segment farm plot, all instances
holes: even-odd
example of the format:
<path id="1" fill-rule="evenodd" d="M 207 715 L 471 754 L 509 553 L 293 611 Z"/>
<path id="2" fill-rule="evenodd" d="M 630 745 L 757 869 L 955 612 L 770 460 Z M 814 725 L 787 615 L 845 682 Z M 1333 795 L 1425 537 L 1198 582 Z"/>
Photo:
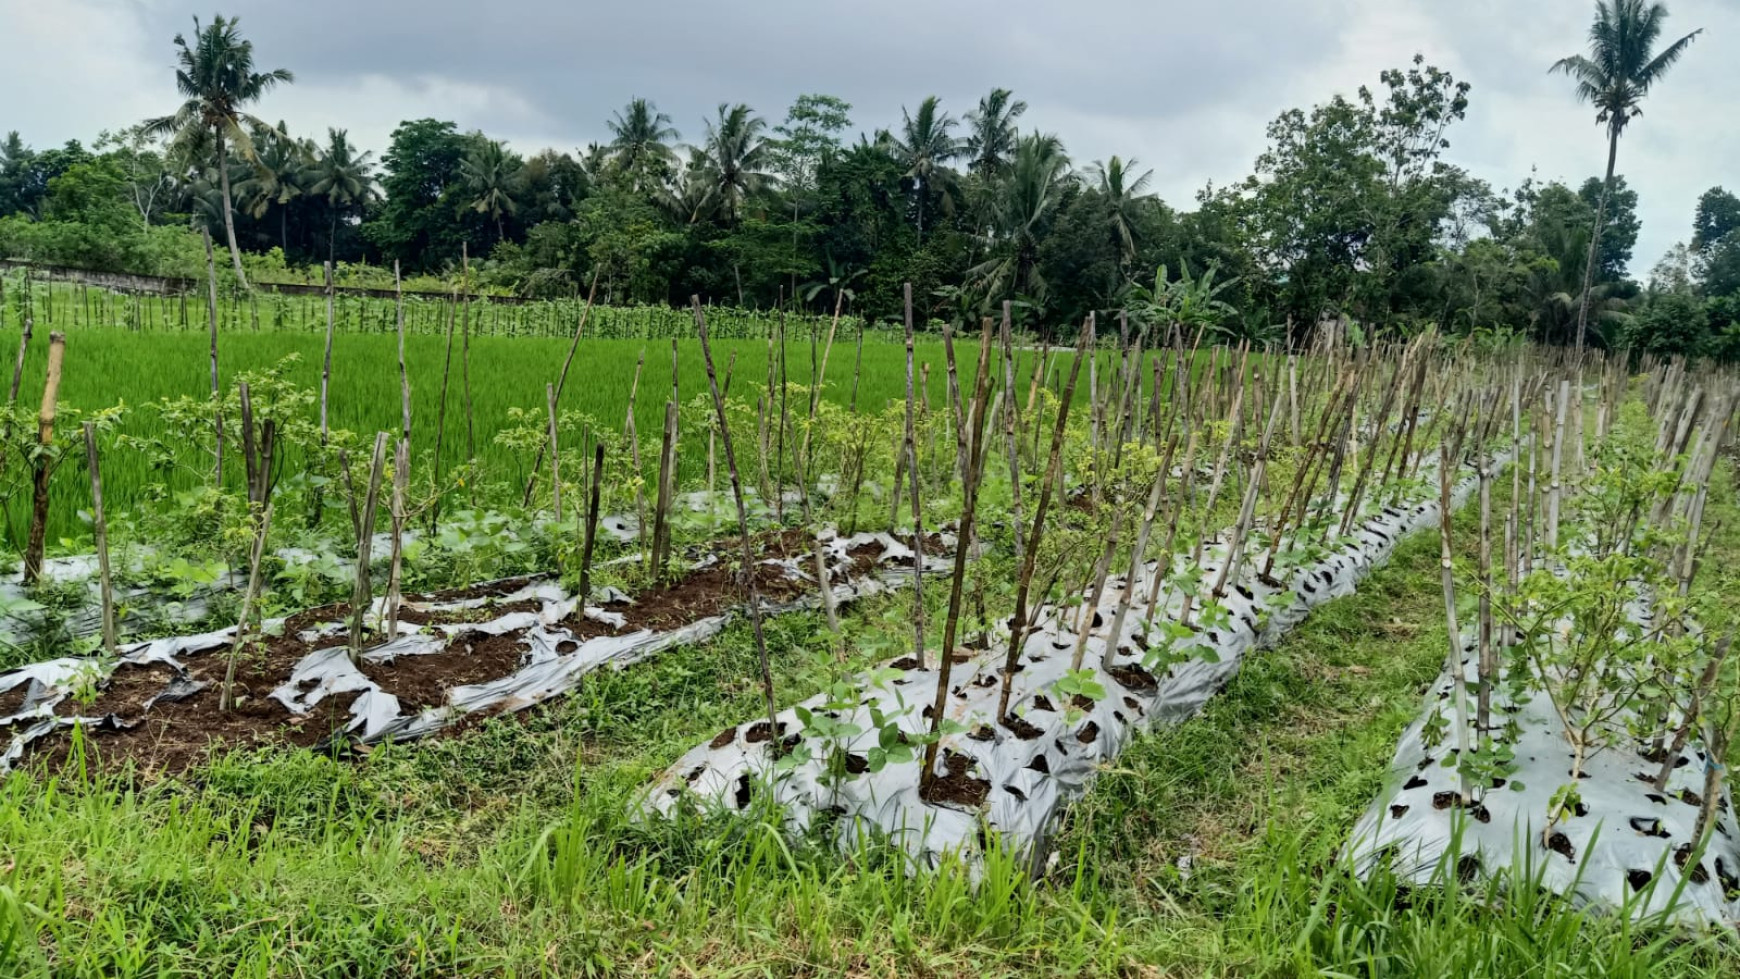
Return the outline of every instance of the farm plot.
<path id="1" fill-rule="evenodd" d="M 52 767 L 71 749 L 65 736 L 76 725 L 84 735 L 82 747 L 113 767 L 131 763 L 145 773 L 175 774 L 216 748 L 260 745 L 319 746 L 416 739 L 462 722 L 523 710 L 571 690 L 585 674 L 602 667 L 623 668 L 674 645 L 704 642 L 718 634 L 741 605 L 738 584 L 716 555 L 708 553 L 680 578 L 634 598 L 608 588 L 590 605 L 549 577 L 510 579 L 406 600 L 394 610 L 387 599 L 375 600 L 365 618 L 370 634 L 352 643 L 350 610 L 342 605 L 309 610 L 271 624 L 255 647 L 243 650 L 235 628 L 133 643 L 111 663 L 73 657 L 36 663 L 0 676 L 0 730 L 12 732 L 0 769 L 10 769 L 32 753 L 48 752 Z M 885 534 L 864 534 L 823 544 L 833 603 L 845 604 L 912 579 L 913 553 Z M 807 550 L 816 543 L 799 531 L 761 535 L 754 546 L 767 555 L 755 566 L 755 586 L 767 615 L 821 605 Z M 943 571 L 942 559 L 932 557 L 926 572 Z"/>
<path id="2" fill-rule="evenodd" d="M 1516 494 L 1506 521 L 1502 567 L 1490 564 L 1490 514 L 1482 523 L 1479 621 L 1451 643 L 1443 674 L 1427 693 L 1425 709 L 1400 740 L 1386 788 L 1353 831 L 1346 858 L 1367 874 L 1380 865 L 1408 880 L 1431 881 L 1448 862 L 1465 876 L 1513 874 L 1552 891 L 1635 917 L 1669 917 L 1716 925 L 1740 922 L 1740 833 L 1725 772 L 1736 730 L 1735 673 L 1726 660 L 1733 637 L 1730 572 L 1722 566 L 1703 572 L 1702 555 L 1722 521 L 1704 517 L 1733 405 L 1730 381 L 1669 368 L 1648 380 L 1643 405 L 1601 404 L 1601 418 L 1616 422 L 1599 436 L 1561 501 L 1561 467 L 1576 461 L 1555 450 L 1544 509 Z M 1565 445 L 1565 414 L 1539 414 L 1536 443 Z M 1718 498 L 1731 495 L 1732 474 L 1724 470 L 1715 484 Z M 1445 589 L 1452 629 L 1456 608 L 1448 580 Z"/>

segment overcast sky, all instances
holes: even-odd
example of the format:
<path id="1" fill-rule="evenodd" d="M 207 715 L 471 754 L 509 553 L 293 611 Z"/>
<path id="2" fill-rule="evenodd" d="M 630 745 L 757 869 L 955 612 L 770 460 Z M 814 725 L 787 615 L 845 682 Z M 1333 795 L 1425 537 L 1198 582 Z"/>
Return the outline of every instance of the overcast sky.
<path id="1" fill-rule="evenodd" d="M 1583 50 L 1594 0 L 1077 0 L 1073 1 L 893 0 L 859 4 L 788 0 L 636 0 L 615 3 L 515 0 L 460 4 L 439 0 L 229 0 L 222 12 L 240 16 L 261 68 L 290 67 L 298 82 L 267 97 L 257 111 L 302 135 L 340 126 L 379 156 L 399 120 L 434 116 L 485 131 L 527 153 L 548 146 L 570 151 L 605 136 L 604 120 L 633 94 L 648 97 L 672 115 L 684 138 L 700 138 L 703 119 L 720 100 L 745 101 L 776 123 L 799 92 L 826 92 L 853 103 L 854 133 L 897 124 L 901 109 L 934 92 L 957 117 L 993 86 L 1010 87 L 1031 105 L 1023 125 L 1057 132 L 1080 164 L 1119 153 L 1155 170 L 1154 190 L 1185 209 L 1197 188 L 1246 176 L 1264 144 L 1264 125 L 1282 110 L 1347 93 L 1418 52 L 1473 86 L 1468 120 L 1452 130 L 1450 157 L 1498 187 L 1511 187 L 1530 174 L 1577 183 L 1604 165 L 1603 135 L 1566 80 L 1545 71 L 1556 58 Z M 212 11 L 166 0 L 0 0 L 0 132 L 14 128 L 39 148 L 168 112 L 174 105 L 172 36 Z M 1630 272 L 1642 278 L 1673 242 L 1687 239 L 1696 197 L 1711 185 L 1740 186 L 1740 0 L 1670 0 L 1669 36 L 1706 28 L 1621 144 L 1619 168 L 1639 195 L 1643 229 Z"/>

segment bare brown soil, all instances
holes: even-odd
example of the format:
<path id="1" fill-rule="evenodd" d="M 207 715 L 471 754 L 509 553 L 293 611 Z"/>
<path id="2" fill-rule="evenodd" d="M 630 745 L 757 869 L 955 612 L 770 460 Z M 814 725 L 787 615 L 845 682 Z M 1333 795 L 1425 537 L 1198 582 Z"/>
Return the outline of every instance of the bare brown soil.
<path id="1" fill-rule="evenodd" d="M 305 643 L 299 633 L 348 617 L 348 605 L 338 603 L 302 611 L 287 620 L 282 634 L 251 643 L 237 657 L 233 709 L 220 710 L 221 689 L 230 658 L 228 646 L 183 658 L 185 676 L 166 665 L 121 666 L 88 703 L 66 701 L 56 709 L 60 716 L 85 718 L 78 741 L 86 765 L 115 770 L 131 767 L 139 778 L 151 779 L 179 773 L 207 759 L 213 750 L 277 746 L 313 747 L 342 740 L 356 694 L 326 697 L 309 716 L 295 715 L 268 695 L 288 680 L 297 663 L 313 651 L 346 644 L 346 632 Z M 509 676 L 523 665 L 526 649 L 519 634 L 493 636 L 461 630 L 436 654 L 400 657 L 389 663 L 365 663 L 360 670 L 409 712 L 444 704 L 451 689 Z M 573 615 L 564 625 L 580 639 L 676 628 L 738 608 L 746 598 L 737 575 L 736 542 L 724 542 L 714 548 L 721 561 L 638 595 L 634 603 L 618 607 L 627 620 L 620 629 Z M 788 578 L 781 568 L 758 563 L 768 557 L 808 557 L 815 542 L 806 530 L 794 529 L 754 536 L 755 584 L 764 601 L 786 603 L 807 593 L 806 582 Z M 509 603 L 488 602 L 478 608 L 440 612 L 405 608 L 401 621 L 434 625 L 487 621 L 512 612 L 540 610 L 540 602 L 528 600 Z M 428 603 L 505 598 L 535 579 L 522 577 L 407 598 Z M 75 740 L 68 732 L 37 741 L 24 763 L 53 773 L 62 770 L 73 755 Z M 853 551 L 854 572 L 873 568 L 883 549 L 873 544 Z M 157 698 L 177 680 L 182 693 L 202 683 L 198 690 L 177 699 Z M 26 685 L 0 699 L 22 705 Z M 447 734 L 474 726 L 460 723 Z M 563 643 L 562 652 L 572 652 L 574 643 Z"/>

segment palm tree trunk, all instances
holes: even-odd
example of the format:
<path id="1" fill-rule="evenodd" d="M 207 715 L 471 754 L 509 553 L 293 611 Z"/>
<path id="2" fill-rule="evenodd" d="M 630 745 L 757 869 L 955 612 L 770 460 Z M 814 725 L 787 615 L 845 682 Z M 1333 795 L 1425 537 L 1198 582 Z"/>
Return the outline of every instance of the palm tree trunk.
<path id="1" fill-rule="evenodd" d="M 1577 326 L 1576 351 L 1579 362 L 1585 345 L 1586 329 L 1596 259 L 1614 175 L 1619 129 L 1609 127 L 1610 145 L 1604 180 L 1596 214 L 1587 256 Z"/>
<path id="2" fill-rule="evenodd" d="M 225 230 L 235 272 L 239 285 L 244 289 L 248 287 L 241 261 L 234 228 L 231 189 L 227 165 L 227 159 L 223 134 L 220 128 L 214 127 L 216 143 L 216 164 L 219 172 Z"/>

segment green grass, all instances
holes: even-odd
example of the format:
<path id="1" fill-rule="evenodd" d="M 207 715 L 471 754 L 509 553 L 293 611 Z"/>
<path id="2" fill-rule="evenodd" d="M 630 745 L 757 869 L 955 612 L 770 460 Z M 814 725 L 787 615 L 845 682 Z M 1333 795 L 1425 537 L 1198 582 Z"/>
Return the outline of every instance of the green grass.
<path id="1" fill-rule="evenodd" d="M 354 763 L 303 753 L 223 758 L 187 782 L 135 788 L 113 781 L 11 779 L 0 788 L 0 971 L 25 976 L 1121 975 L 1610 976 L 1731 975 L 1740 962 L 1731 946 L 1579 912 L 1514 881 L 1471 891 L 1402 889 L 1392 881 L 1356 882 L 1335 866 L 1332 853 L 1381 783 L 1396 738 L 1443 658 L 1445 635 L 1436 589 L 1436 541 L 1415 537 L 1355 595 L 1324 606 L 1277 648 L 1257 654 L 1200 718 L 1139 740 L 1098 781 L 1061 832 L 1058 863 L 1035 883 L 995 860 L 975 890 L 956 868 L 910 876 L 893 856 L 872 846 L 845 859 L 819 843 L 782 838 L 770 816 L 638 826 L 624 814 L 648 777 L 691 745 L 757 711 L 753 646 L 741 624 L 708 646 L 676 650 L 629 671 L 593 674 L 576 697 L 522 719 L 492 722 L 458 738 L 379 750 Z M 780 701 L 791 703 L 819 689 L 837 668 L 815 615 L 770 622 Z M 851 610 L 847 634 L 865 638 L 904 627 L 905 597 L 894 595 Z M 1466 512 L 1457 525 L 1464 551 L 1475 538 Z M 875 652 L 853 648 L 847 668 Z"/>

